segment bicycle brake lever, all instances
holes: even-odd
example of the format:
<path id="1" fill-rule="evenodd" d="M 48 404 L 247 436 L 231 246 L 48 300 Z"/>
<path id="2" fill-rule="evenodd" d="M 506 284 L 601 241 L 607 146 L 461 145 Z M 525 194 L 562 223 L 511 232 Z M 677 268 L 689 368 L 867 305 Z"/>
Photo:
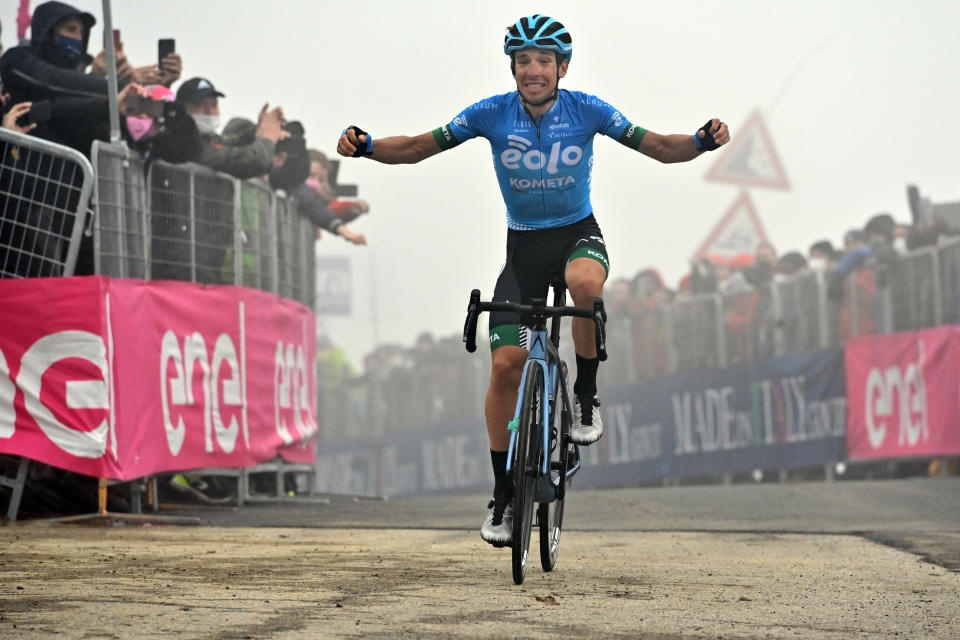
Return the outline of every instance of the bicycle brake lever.
<path id="1" fill-rule="evenodd" d="M 468 307 L 462 340 L 466 343 L 466 350 L 471 353 L 476 352 L 476 328 L 478 319 L 480 300 L 481 295 L 479 289 L 472 290 Z"/>
<path id="2" fill-rule="evenodd" d="M 595 336 L 597 355 L 598 359 L 602 362 L 607 360 L 607 356 L 605 338 L 605 330 L 606 314 L 602 298 L 598 297 L 594 299 L 594 311 L 593 316 L 595 327 Z"/>

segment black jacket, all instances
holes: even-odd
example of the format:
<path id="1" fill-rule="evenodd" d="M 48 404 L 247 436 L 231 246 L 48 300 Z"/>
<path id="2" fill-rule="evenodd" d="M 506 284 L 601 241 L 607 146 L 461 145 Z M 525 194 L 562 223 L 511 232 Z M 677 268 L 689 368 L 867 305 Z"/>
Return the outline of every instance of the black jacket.
<path id="1" fill-rule="evenodd" d="M 93 24 L 92 16 L 66 4 L 54 1 L 45 3 L 37 7 L 32 17 L 31 28 L 32 39 L 29 45 L 15 47 L 6 51 L 0 59 L 0 74 L 5 90 L 11 95 L 10 106 L 24 101 L 35 102 L 49 99 L 52 103 L 52 119 L 38 126 L 32 133 L 38 137 L 69 146 L 89 155 L 92 142 L 97 139 L 109 139 L 109 111 L 106 80 L 85 73 L 81 70 L 93 60 L 85 52 L 79 60 L 72 60 L 52 44 L 52 31 L 57 22 L 71 16 L 80 17 L 88 27 L 84 29 L 83 45 L 86 52 L 89 35 L 89 26 Z"/>
<path id="2" fill-rule="evenodd" d="M 294 192 L 299 212 L 316 226 L 336 234 L 338 229 L 344 223 L 338 216 L 327 207 L 325 202 L 306 184 L 301 184 Z"/>
<path id="3" fill-rule="evenodd" d="M 56 23 L 70 16 L 90 16 L 75 8 L 61 2 L 48 2 L 36 7 L 31 22 L 31 40 L 29 44 L 8 49 L 0 59 L 0 76 L 13 104 L 26 101 L 32 102 L 69 97 L 105 97 L 108 92 L 106 79 L 83 73 L 83 69 L 93 61 L 86 52 L 80 60 L 75 62 L 62 54 L 52 43 L 52 30 Z M 83 42 L 84 52 L 88 46 L 89 30 L 85 28 Z"/>

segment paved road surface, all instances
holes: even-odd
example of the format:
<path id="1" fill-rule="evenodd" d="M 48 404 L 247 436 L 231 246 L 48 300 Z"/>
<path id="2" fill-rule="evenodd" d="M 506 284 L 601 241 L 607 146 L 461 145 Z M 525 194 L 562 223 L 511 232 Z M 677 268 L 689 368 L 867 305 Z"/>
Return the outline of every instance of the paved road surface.
<path id="1" fill-rule="evenodd" d="M 129 638 L 495 637 L 750 638 L 960 638 L 960 478 L 571 492 L 559 567 L 548 575 L 534 565 L 521 588 L 511 584 L 508 550 L 492 550 L 475 533 L 485 505 L 483 496 L 379 501 L 335 498 L 328 505 L 256 505 L 235 509 L 179 509 L 202 518 L 202 527 L 24 524 L 0 529 L 0 638 Z"/>

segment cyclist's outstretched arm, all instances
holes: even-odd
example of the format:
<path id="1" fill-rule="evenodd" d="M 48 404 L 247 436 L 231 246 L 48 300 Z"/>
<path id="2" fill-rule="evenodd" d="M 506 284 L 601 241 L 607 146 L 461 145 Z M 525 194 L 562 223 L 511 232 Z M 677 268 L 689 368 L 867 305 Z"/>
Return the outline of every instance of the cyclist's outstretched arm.
<path id="1" fill-rule="evenodd" d="M 430 157 L 442 151 L 431 131 L 417 136 L 395 136 L 383 138 L 373 139 L 372 152 L 364 155 L 379 162 L 389 164 L 413 164 Z M 348 157 L 354 156 L 358 148 L 362 150 L 368 147 L 369 134 L 363 133 L 358 135 L 354 127 L 350 127 L 341 136 L 338 142 L 337 151 L 340 155 Z"/>
<path id="2" fill-rule="evenodd" d="M 661 135 L 649 130 L 645 133 L 637 150 L 647 156 L 664 163 L 672 163 L 689 161 L 699 156 L 705 151 L 712 150 L 728 142 L 730 138 L 727 125 L 717 118 L 713 118 L 696 132 L 699 144 L 695 140 L 693 135 L 672 134 L 668 135 Z"/>

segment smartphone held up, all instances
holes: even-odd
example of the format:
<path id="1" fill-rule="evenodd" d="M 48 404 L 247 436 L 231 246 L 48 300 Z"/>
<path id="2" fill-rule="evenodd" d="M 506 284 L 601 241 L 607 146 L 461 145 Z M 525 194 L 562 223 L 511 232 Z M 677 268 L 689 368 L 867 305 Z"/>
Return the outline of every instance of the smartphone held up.
<path id="1" fill-rule="evenodd" d="M 164 65 L 164 59 L 175 52 L 175 40 L 171 38 L 167 39 L 158 39 L 158 67 L 161 73 L 165 72 Z"/>

